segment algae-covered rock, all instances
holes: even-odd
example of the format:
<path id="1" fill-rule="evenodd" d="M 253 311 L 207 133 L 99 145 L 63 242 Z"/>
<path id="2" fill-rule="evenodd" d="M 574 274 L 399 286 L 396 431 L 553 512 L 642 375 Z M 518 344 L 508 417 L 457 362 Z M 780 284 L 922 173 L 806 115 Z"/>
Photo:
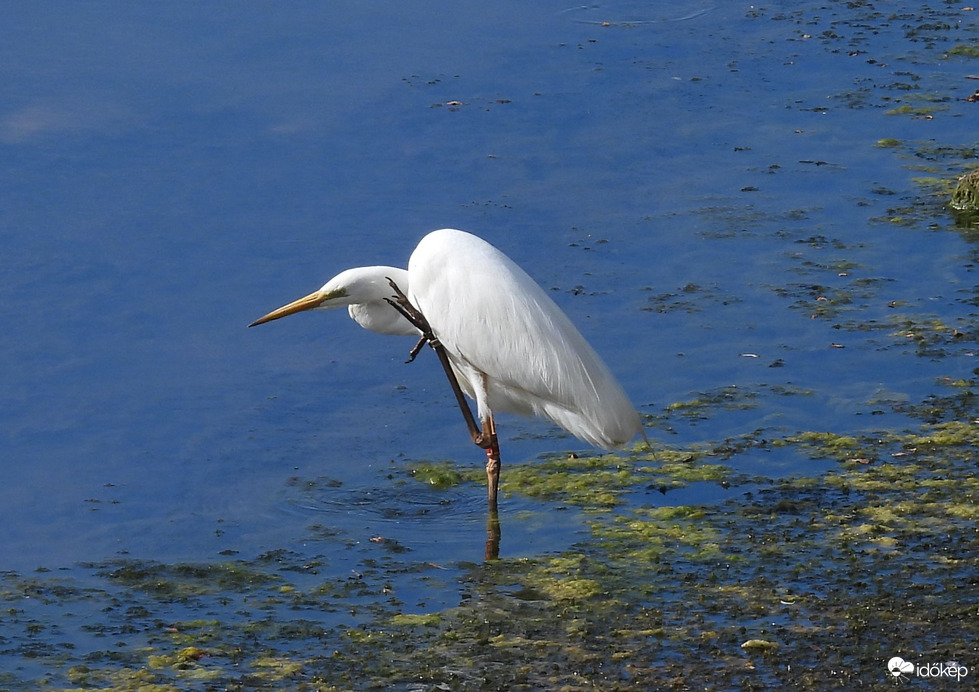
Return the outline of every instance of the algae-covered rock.
<path id="1" fill-rule="evenodd" d="M 979 211 L 979 168 L 962 176 L 959 180 L 953 192 L 950 204 L 952 208 L 958 211 L 975 212 Z"/>

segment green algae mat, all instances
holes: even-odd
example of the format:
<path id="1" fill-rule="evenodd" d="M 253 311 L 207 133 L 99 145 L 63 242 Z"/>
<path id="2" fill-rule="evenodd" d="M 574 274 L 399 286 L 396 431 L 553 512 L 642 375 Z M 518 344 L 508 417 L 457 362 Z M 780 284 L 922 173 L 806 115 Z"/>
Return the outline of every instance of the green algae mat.
<path id="1" fill-rule="evenodd" d="M 917 431 L 842 437 L 817 431 L 788 437 L 638 451 L 629 457 L 555 458 L 507 469 L 505 493 L 524 492 L 540 498 L 556 522 L 569 507 L 581 510 L 589 530 L 572 549 L 549 555 L 450 566 L 412 562 L 410 552 L 381 544 L 348 575 L 319 575 L 317 561 L 284 551 L 215 563 L 182 564 L 124 561 L 84 566 L 84 576 L 3 573 L 0 583 L 0 647 L 7 672 L 0 674 L 0 689 L 222 690 L 554 689 L 558 690 L 705 689 L 886 689 L 894 682 L 886 663 L 895 656 L 918 666 L 942 663 L 945 683 L 975 672 L 979 638 L 979 481 L 976 477 L 979 424 L 970 420 L 923 424 Z M 814 478 L 768 479 L 732 472 L 740 457 L 773 450 L 835 461 L 835 468 Z M 650 489 L 708 483 L 734 489 L 734 498 L 716 505 L 651 506 L 633 502 Z M 439 477 L 466 484 L 472 471 L 440 463 Z M 418 587 L 451 595 L 428 603 Z M 433 463 L 419 470 L 418 479 L 430 483 Z"/>

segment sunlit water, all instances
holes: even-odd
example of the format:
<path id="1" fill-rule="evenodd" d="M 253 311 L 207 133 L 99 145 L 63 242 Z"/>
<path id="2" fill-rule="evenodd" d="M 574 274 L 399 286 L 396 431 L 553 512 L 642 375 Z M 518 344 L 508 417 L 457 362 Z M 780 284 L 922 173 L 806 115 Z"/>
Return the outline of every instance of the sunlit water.
<path id="1" fill-rule="evenodd" d="M 925 228 L 883 221 L 916 192 L 912 157 L 874 144 L 881 138 L 974 147 L 977 122 L 964 62 L 941 52 L 964 37 L 957 30 L 909 36 L 907 16 L 875 17 L 783 2 L 756 7 L 735 3 L 453 3 L 139 3 L 17 3 L 8 8 L 1 51 L 6 85 L 0 116 L 0 245 L 3 249 L 0 436 L 0 571 L 66 567 L 124 557 L 166 562 L 248 558 L 281 549 L 322 557 L 329 572 L 348 572 L 383 539 L 437 565 L 480 560 L 486 533 L 483 487 L 472 484 L 438 491 L 410 481 L 411 461 L 449 459 L 480 464 L 431 354 L 404 365 L 411 341 L 365 333 L 341 314 L 308 314 L 247 331 L 249 321 L 318 287 L 341 269 L 364 264 L 403 264 L 423 233 L 445 225 L 470 230 L 498 245 L 549 290 L 607 360 L 643 413 L 658 416 L 671 404 L 730 387 L 762 392 L 753 407 L 650 428 L 653 439 L 672 444 L 724 439 L 759 429 L 852 431 L 905 424 L 902 415 L 878 402 L 921 401 L 942 377 L 966 377 L 975 366 L 971 342 L 944 358 L 921 357 L 887 330 L 839 329 L 849 321 L 885 321 L 894 308 L 962 324 L 973 289 L 971 248 L 940 210 Z M 567 548 L 585 531 L 578 510 L 507 496 L 501 504 L 504 556 L 517 557 Z M 500 420 L 504 467 L 582 446 L 540 421 Z M 766 451 L 751 456 L 744 473 L 772 477 L 822 472 L 828 465 Z M 705 484 L 664 495 L 655 489 L 629 496 L 630 504 L 716 502 L 744 491 Z M 813 287 L 850 289 L 854 301 L 838 319 L 813 319 L 799 300 L 819 295 Z M 885 114 L 910 92 L 947 95 L 933 118 Z M 779 396 L 779 386 L 810 391 L 806 396 Z"/>

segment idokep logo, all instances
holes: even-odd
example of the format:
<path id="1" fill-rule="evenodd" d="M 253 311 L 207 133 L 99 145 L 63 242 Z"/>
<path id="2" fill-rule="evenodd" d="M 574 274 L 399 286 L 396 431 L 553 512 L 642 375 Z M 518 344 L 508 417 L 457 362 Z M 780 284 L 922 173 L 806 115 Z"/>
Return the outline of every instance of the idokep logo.
<path id="1" fill-rule="evenodd" d="M 892 676 L 899 679 L 905 679 L 912 675 L 924 678 L 940 678 L 961 680 L 967 676 L 969 672 L 968 668 L 956 662 L 915 664 L 900 657 L 892 657 L 887 663 L 887 669 Z"/>

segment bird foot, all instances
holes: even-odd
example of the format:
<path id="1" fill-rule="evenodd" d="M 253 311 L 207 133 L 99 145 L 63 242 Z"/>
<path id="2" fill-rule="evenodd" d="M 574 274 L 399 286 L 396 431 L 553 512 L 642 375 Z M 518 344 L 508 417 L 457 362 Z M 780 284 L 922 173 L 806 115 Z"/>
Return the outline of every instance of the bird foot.
<path id="1" fill-rule="evenodd" d="M 409 358 L 405 363 L 410 363 L 414 361 L 426 342 L 436 351 L 441 345 L 434 333 L 427 319 L 410 301 L 393 279 L 387 277 L 390 286 L 395 293 L 394 298 L 385 298 L 386 302 L 399 312 L 408 321 L 421 332 L 421 337 L 409 353 Z"/>
<path id="2" fill-rule="evenodd" d="M 431 328 L 427 320 L 424 316 L 410 301 L 394 280 L 388 277 L 388 282 L 395 294 L 394 298 L 384 298 L 388 303 L 399 312 L 414 326 L 425 336 L 431 336 L 432 332 Z"/>
<path id="3" fill-rule="evenodd" d="M 404 363 L 412 363 L 416 358 L 422 348 L 430 340 L 425 336 L 423 335 L 416 344 L 409 352 L 409 357 Z"/>

